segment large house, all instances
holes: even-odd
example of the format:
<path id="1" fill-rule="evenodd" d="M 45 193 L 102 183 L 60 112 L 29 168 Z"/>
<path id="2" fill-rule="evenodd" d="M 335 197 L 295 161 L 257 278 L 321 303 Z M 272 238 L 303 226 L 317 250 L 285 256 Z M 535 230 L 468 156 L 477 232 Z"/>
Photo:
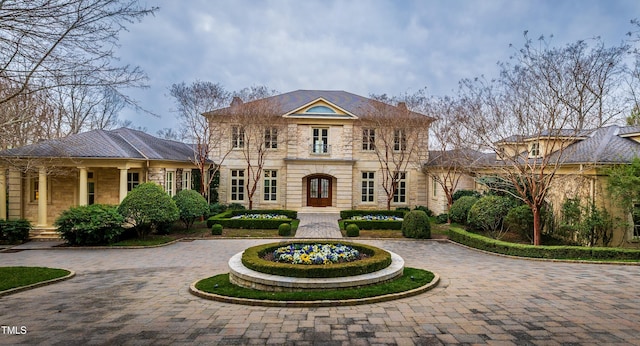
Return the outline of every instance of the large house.
<path id="1" fill-rule="evenodd" d="M 258 209 L 327 210 L 360 209 L 379 209 L 422 206 L 428 206 L 428 185 L 421 166 L 428 153 L 428 130 L 433 118 L 409 111 L 402 103 L 393 106 L 343 91 L 299 90 L 244 104 L 236 99 L 229 108 L 207 113 L 211 125 L 219 135 L 212 147 L 211 160 L 220 164 L 219 199 L 222 203 L 238 203 Z"/>
<path id="2" fill-rule="evenodd" d="M 181 189 L 191 189 L 192 169 L 197 168 L 192 164 L 194 152 L 191 146 L 179 142 L 160 139 L 142 132 L 125 128 L 121 128 L 112 131 L 96 130 L 69 136 L 61 139 L 47 140 L 27 146 L 0 151 L 0 219 L 13 219 L 24 218 L 30 220 L 37 230 L 52 229 L 56 217 L 63 211 L 73 206 L 92 204 L 119 204 L 137 184 L 150 181 L 160 184 L 171 196 Z"/>

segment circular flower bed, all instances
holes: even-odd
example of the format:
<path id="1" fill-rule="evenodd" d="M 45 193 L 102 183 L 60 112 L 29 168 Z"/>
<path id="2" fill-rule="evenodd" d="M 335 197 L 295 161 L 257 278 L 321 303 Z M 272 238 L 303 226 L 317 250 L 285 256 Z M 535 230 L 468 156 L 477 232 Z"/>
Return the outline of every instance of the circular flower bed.
<path id="1" fill-rule="evenodd" d="M 352 247 L 341 244 L 297 244 L 293 243 L 286 246 L 280 247 L 265 256 L 265 259 L 271 259 L 276 262 L 280 262 L 296 264 L 316 265 L 340 263 L 345 262 L 349 262 L 361 259 L 361 253 Z"/>
<path id="2" fill-rule="evenodd" d="M 242 264 L 248 268 L 262 273 L 285 276 L 308 278 L 317 278 L 322 277 L 326 278 L 350 276 L 365 274 L 377 271 L 388 267 L 391 263 L 391 257 L 390 253 L 384 250 L 373 246 L 361 244 L 340 242 L 327 242 L 320 245 L 336 246 L 341 245 L 348 246 L 356 250 L 360 253 L 360 260 L 355 261 L 343 262 L 338 261 L 337 263 L 330 262 L 325 265 L 304 265 L 291 263 L 277 262 L 265 258 L 272 254 L 279 248 L 285 247 L 295 244 L 303 246 L 308 245 L 319 245 L 315 242 L 307 242 L 295 241 L 297 242 L 279 243 L 272 243 L 251 247 L 245 250 L 242 255 Z"/>
<path id="3" fill-rule="evenodd" d="M 288 219 L 288 217 L 284 215 L 274 214 L 241 214 L 243 215 L 238 215 L 231 218 L 232 219 L 283 219 Z"/>
<path id="4" fill-rule="evenodd" d="M 355 215 L 350 218 L 351 220 L 366 221 L 403 221 L 403 218 L 395 216 L 381 215 Z"/>

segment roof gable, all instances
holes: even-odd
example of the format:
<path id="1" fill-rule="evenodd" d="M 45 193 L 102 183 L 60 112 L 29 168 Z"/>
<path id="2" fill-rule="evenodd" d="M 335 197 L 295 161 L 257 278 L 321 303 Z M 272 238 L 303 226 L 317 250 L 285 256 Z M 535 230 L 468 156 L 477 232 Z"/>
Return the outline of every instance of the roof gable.
<path id="1" fill-rule="evenodd" d="M 344 109 L 338 105 L 332 103 L 324 98 L 320 97 L 293 110 L 283 115 L 284 117 L 299 118 L 334 119 L 357 119 L 357 116 Z"/>

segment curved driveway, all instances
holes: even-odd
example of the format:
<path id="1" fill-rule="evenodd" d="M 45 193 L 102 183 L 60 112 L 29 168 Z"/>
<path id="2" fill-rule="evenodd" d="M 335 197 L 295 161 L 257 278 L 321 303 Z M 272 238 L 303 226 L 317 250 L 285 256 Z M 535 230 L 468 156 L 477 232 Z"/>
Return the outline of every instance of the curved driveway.
<path id="1" fill-rule="evenodd" d="M 507 345 L 640 344 L 640 266 L 632 266 L 544 262 L 506 258 L 478 252 L 448 242 L 396 240 L 359 240 L 399 253 L 409 266 L 432 270 L 442 276 L 438 288 L 418 296 L 384 303 L 346 307 L 312 308 L 277 308 L 242 306 L 200 299 L 188 293 L 188 284 L 205 277 L 226 272 L 229 257 L 247 247 L 272 240 L 219 239 L 184 242 L 153 249 L 69 250 L 30 250 L 13 253 L 0 253 L 0 266 L 18 265 L 60 267 L 76 271 L 76 277 L 70 280 L 0 298 L 0 344 L 49 344 L 72 345 L 113 344 L 263 344 L 326 345 L 496 344 Z M 21 331 L 26 327 L 26 334 L 12 335 L 6 332 Z"/>

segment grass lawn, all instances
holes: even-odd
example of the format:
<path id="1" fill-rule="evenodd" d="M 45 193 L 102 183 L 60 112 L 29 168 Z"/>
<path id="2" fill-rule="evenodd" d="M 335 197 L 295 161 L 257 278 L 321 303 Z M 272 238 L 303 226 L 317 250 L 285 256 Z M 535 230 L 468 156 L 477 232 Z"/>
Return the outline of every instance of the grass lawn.
<path id="1" fill-rule="evenodd" d="M 70 274 L 69 270 L 51 268 L 37 267 L 0 267 L 0 292 L 11 289 L 25 286 L 63 277 Z"/>
<path id="2" fill-rule="evenodd" d="M 200 281 L 195 285 L 197 289 L 206 292 L 219 295 L 240 298 L 267 300 L 294 301 L 333 300 L 366 298 L 408 291 L 425 285 L 431 282 L 434 278 L 434 274 L 428 271 L 419 269 L 405 267 L 403 276 L 390 282 L 363 287 L 347 289 L 324 290 L 320 291 L 304 292 L 268 292 L 240 287 L 230 283 L 228 278 L 228 274 L 220 274 Z"/>

